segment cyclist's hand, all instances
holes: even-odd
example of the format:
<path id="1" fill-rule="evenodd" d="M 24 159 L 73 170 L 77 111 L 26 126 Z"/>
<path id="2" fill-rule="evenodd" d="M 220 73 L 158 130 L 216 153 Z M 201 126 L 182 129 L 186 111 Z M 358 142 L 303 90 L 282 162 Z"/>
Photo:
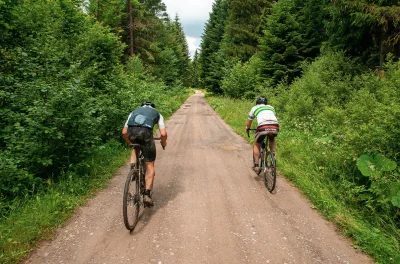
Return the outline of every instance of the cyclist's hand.
<path id="1" fill-rule="evenodd" d="M 160 142 L 162 147 L 163 147 L 164 150 L 167 145 L 167 142 L 166 141 L 164 142 L 160 141 L 162 142 Z"/>

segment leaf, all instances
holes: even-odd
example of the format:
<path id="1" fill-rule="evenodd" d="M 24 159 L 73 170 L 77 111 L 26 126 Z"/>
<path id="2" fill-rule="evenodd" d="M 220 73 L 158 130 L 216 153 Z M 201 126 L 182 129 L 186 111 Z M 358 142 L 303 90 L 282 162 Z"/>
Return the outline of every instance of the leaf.
<path id="1" fill-rule="evenodd" d="M 400 191 L 399 191 L 396 196 L 392 197 L 391 203 L 392 201 L 393 206 L 400 208 Z"/>
<path id="2" fill-rule="evenodd" d="M 374 159 L 376 163 L 378 168 L 382 171 L 391 171 L 395 169 L 396 169 L 397 165 L 396 162 L 391 160 L 387 158 L 381 154 L 376 154 L 378 155 L 375 155 Z"/>
<path id="3" fill-rule="evenodd" d="M 381 154 L 370 154 L 364 153 L 366 154 L 361 155 L 359 159 L 357 161 L 357 166 L 361 173 L 365 176 L 379 175 L 383 172 L 386 171 L 390 171 L 394 170 L 397 166 L 396 162 L 393 161 L 387 158 Z"/>
<path id="4" fill-rule="evenodd" d="M 363 176 L 370 176 L 376 173 L 377 171 L 376 166 L 375 168 L 373 157 L 367 154 L 362 154 L 357 161 L 357 166 Z"/>

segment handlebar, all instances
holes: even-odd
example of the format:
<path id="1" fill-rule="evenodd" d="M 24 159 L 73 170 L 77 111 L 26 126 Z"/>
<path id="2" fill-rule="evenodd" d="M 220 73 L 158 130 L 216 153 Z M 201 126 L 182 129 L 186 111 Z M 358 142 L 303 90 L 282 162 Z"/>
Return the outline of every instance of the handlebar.
<path id="1" fill-rule="evenodd" d="M 248 129 L 246 130 L 248 137 L 250 137 L 249 132 L 250 130 L 255 131 L 257 131 L 257 129 Z"/>

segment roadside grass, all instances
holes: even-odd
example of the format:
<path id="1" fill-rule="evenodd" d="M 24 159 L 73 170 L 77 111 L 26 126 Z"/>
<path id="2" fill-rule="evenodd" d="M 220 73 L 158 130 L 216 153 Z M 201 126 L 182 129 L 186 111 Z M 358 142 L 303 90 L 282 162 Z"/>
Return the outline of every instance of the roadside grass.
<path id="1" fill-rule="evenodd" d="M 75 208 L 83 204 L 86 199 L 94 195 L 96 191 L 105 187 L 115 171 L 125 163 L 129 152 L 117 141 L 111 141 L 96 150 L 94 155 L 80 165 L 85 167 L 88 173 L 83 176 L 73 172 L 65 173 L 59 182 L 55 183 L 48 179 L 46 190 L 39 190 L 37 195 L 16 200 L 13 204 L 10 215 L 5 219 L 0 222 L 0 246 L 1 250 L 0 259 L 0 263 L 16 263 L 22 259 L 31 251 L 35 248 L 40 240 L 51 238 L 56 228 L 61 226 L 73 213 Z"/>
<path id="2" fill-rule="evenodd" d="M 395 223 L 391 223 L 388 219 L 382 220 L 380 215 L 372 215 L 365 217 L 365 210 L 359 205 L 354 205 L 342 191 L 338 181 L 344 172 L 343 165 L 336 162 L 343 151 L 330 144 L 323 136 L 318 138 L 314 135 L 309 135 L 302 130 L 290 128 L 289 124 L 285 124 L 285 120 L 280 120 L 281 130 L 278 137 L 277 160 L 280 173 L 298 187 L 303 194 L 307 196 L 315 209 L 319 210 L 326 219 L 335 223 L 341 233 L 351 238 L 353 242 L 353 246 L 362 250 L 368 254 L 378 263 L 400 263 L 400 235 Z M 253 137 L 248 138 L 245 129 L 245 125 L 248 113 L 253 105 L 253 102 L 241 100 L 210 96 L 206 97 L 210 104 L 231 127 L 236 132 L 253 144 Z M 378 221 L 384 222 L 379 226 Z"/>
<path id="3" fill-rule="evenodd" d="M 58 182 L 53 182 L 50 178 L 46 184 L 47 186 L 35 191 L 35 195 L 27 195 L 23 198 L 17 199 L 11 203 L 9 213 L 6 217 L 0 218 L 0 263 L 5 264 L 19 263 L 33 251 L 38 245 L 40 241 L 47 240 L 52 238 L 57 228 L 61 227 L 73 214 L 76 208 L 84 204 L 87 199 L 94 196 L 98 191 L 107 187 L 110 180 L 118 169 L 125 164 L 129 156 L 130 152 L 125 146 L 116 140 L 112 140 L 104 145 L 97 148 L 94 152 L 94 154 L 72 168 L 69 172 L 64 174 L 59 178 Z M 165 119 L 169 118 L 194 91 L 188 89 L 185 94 L 171 98 L 165 104 L 169 108 L 164 108 L 162 113 Z"/>

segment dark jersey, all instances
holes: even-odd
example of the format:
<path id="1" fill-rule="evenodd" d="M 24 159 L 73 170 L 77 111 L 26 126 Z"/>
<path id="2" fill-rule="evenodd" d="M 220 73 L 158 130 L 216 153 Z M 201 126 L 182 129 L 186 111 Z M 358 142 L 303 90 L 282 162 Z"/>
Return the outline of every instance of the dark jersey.
<path id="1" fill-rule="evenodd" d="M 128 118 L 127 122 L 126 122 L 125 126 L 130 127 L 146 127 L 152 129 L 153 129 L 154 125 L 158 123 L 160 127 L 159 121 L 163 119 L 160 113 L 159 113 L 153 108 L 148 106 L 144 106 L 133 111 Z M 162 124 L 164 126 L 163 121 Z"/>

